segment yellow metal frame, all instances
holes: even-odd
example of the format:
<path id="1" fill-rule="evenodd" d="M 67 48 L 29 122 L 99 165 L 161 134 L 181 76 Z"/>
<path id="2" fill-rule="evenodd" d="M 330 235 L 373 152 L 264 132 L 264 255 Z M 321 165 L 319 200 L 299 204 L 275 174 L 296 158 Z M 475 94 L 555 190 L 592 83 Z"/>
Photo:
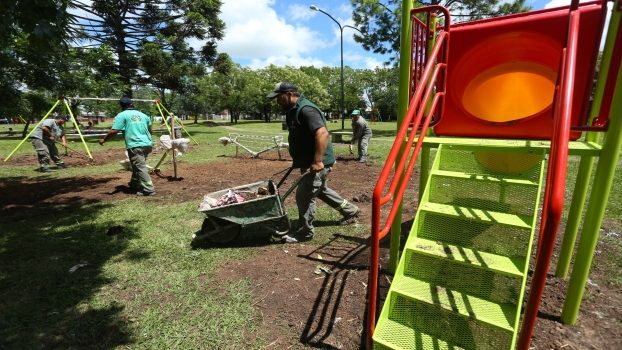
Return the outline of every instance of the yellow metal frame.
<path id="1" fill-rule="evenodd" d="M 71 118 L 71 120 L 79 134 L 81 140 L 87 153 L 89 158 L 92 160 L 93 158 L 88 147 L 80 130 L 79 125 L 66 99 L 65 98 L 61 99 L 58 99 L 55 103 L 39 122 L 33 128 L 20 142 L 11 152 L 4 160 L 4 162 L 8 161 L 11 157 L 23 144 L 34 132 L 41 123 L 48 118 L 50 114 L 54 111 L 61 102 L 62 101 L 68 112 Z"/>

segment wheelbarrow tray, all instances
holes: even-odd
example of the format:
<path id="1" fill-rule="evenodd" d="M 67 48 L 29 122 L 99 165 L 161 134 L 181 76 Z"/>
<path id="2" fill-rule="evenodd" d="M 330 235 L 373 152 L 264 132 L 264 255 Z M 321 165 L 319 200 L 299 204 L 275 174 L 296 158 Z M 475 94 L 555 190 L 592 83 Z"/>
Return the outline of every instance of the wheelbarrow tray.
<path id="1" fill-rule="evenodd" d="M 230 204 L 206 209 L 199 207 L 198 211 L 202 213 L 207 217 L 212 217 L 228 221 L 237 224 L 241 226 L 245 226 L 282 217 L 287 214 L 283 205 L 276 186 L 272 180 L 266 180 L 253 183 L 215 192 L 210 193 L 204 196 L 217 200 L 227 194 L 229 190 L 240 192 L 245 192 L 256 193 L 260 187 L 267 188 L 269 194 L 260 196 L 254 199 L 247 200 L 243 202 Z"/>

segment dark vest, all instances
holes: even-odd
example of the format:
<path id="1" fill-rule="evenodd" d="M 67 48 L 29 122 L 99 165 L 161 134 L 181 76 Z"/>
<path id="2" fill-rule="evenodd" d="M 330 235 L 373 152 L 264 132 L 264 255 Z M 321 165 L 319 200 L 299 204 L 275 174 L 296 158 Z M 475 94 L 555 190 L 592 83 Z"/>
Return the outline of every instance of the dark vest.
<path id="1" fill-rule="evenodd" d="M 289 144 L 289 152 L 293 160 L 293 168 L 309 168 L 313 162 L 315 151 L 315 134 L 299 123 L 299 114 L 303 108 L 313 108 L 317 110 L 321 116 L 323 125 L 326 126 L 326 121 L 321 110 L 313 103 L 301 95 L 298 100 L 295 106 L 286 113 L 286 121 L 289 132 L 288 140 Z M 324 166 L 328 167 L 334 164 L 335 160 L 332 143 L 329 138 L 327 147 L 323 157 Z"/>

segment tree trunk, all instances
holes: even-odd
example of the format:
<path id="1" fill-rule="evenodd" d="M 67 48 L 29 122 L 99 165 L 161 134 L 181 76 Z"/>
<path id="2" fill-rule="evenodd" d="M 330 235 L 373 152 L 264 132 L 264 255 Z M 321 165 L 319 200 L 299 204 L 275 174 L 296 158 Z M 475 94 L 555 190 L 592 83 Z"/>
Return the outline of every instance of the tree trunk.
<path id="1" fill-rule="evenodd" d="M 26 120 L 26 124 L 25 125 L 22 134 L 22 138 L 23 140 L 26 136 L 28 132 L 28 129 L 30 124 L 33 119 L 32 117 Z"/>
<path id="2" fill-rule="evenodd" d="M 132 98 L 133 94 L 131 80 L 133 70 L 131 57 L 131 53 L 126 50 L 126 33 L 124 29 L 123 18 L 123 14 L 116 14 L 108 18 L 107 21 L 113 29 L 114 33 L 114 45 L 118 60 L 118 72 L 121 78 L 123 85 L 123 90 L 124 96 Z"/>

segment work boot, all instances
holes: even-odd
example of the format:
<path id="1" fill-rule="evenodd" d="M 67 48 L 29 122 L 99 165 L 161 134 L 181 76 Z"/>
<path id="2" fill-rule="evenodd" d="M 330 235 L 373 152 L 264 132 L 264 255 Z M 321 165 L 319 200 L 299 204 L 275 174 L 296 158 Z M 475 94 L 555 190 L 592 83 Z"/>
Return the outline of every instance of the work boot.
<path id="1" fill-rule="evenodd" d="M 298 243 L 303 242 L 310 241 L 314 236 L 313 232 L 306 232 L 306 233 L 298 231 L 299 232 L 297 232 L 293 234 L 289 234 L 282 237 L 282 242 L 285 243 Z"/>
<path id="2" fill-rule="evenodd" d="M 347 225 L 354 224 L 358 222 L 358 218 L 360 213 L 360 209 L 358 207 L 356 211 L 353 214 L 345 216 L 339 221 L 340 225 Z"/>
<path id="3" fill-rule="evenodd" d="M 52 169 L 47 166 L 41 166 L 39 169 L 40 172 L 46 173 L 50 173 L 55 171 L 55 169 Z"/>
<path id="4" fill-rule="evenodd" d="M 56 167 L 59 169 L 66 169 L 68 166 L 64 163 L 56 163 Z"/>
<path id="5" fill-rule="evenodd" d="M 143 191 L 139 191 L 135 193 L 137 194 L 135 195 L 140 196 L 153 196 L 157 193 L 154 191 L 149 192 Z"/>

